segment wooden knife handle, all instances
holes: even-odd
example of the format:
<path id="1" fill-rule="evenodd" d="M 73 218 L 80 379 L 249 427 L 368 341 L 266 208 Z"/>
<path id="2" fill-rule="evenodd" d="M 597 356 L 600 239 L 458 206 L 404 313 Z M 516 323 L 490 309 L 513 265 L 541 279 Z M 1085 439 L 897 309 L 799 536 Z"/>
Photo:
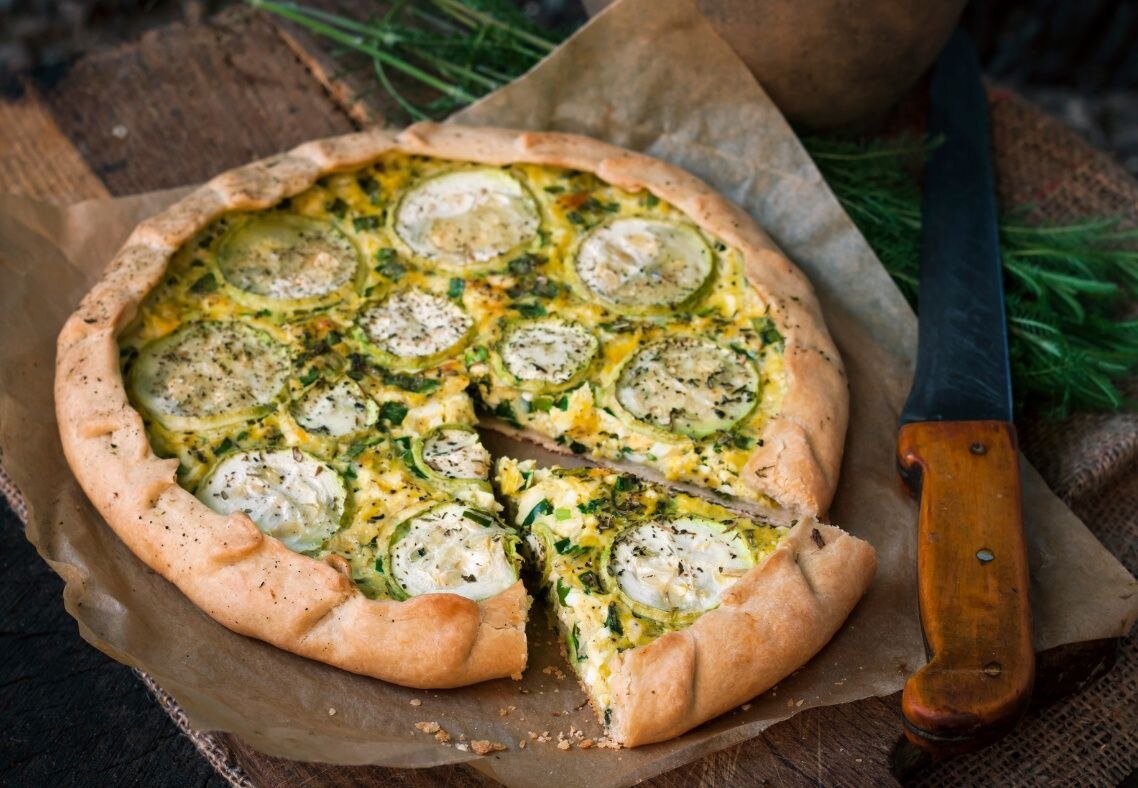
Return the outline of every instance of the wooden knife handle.
<path id="1" fill-rule="evenodd" d="M 917 564 L 920 613 L 930 662 L 907 680 L 901 700 L 908 740 L 933 754 L 948 755 L 973 750 L 1009 731 L 1027 706 L 1034 680 L 1035 658 L 1032 639 L 1018 454 L 1013 424 L 1001 421 L 913 422 L 900 428 L 897 453 L 903 478 L 920 498 Z"/>

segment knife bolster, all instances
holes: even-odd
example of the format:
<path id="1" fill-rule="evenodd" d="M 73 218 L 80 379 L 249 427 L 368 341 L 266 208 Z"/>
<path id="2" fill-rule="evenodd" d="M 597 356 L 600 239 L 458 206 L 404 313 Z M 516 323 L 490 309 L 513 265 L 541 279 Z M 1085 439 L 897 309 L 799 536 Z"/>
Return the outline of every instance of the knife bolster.
<path id="1" fill-rule="evenodd" d="M 903 478 L 920 498 L 917 554 L 919 611 L 931 660 L 907 680 L 901 700 L 907 738 L 919 747 L 942 756 L 977 749 L 1011 729 L 1026 708 L 1035 678 L 1018 454 L 1014 426 L 1003 421 L 913 422 L 900 428 L 897 457 Z"/>

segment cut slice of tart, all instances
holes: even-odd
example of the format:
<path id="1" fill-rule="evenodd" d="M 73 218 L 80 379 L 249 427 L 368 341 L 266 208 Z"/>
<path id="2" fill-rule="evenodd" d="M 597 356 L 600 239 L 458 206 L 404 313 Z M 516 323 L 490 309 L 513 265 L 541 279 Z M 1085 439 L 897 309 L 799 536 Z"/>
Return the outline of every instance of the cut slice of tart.
<path id="1" fill-rule="evenodd" d="M 628 475 L 601 468 L 537 468 L 533 462 L 502 458 L 496 467 L 496 486 L 507 503 L 508 522 L 521 530 L 528 559 L 534 566 L 566 654 L 608 735 L 628 747 L 672 738 L 766 690 L 809 660 L 829 641 L 867 589 L 877 565 L 873 547 L 839 529 L 806 517 L 786 526 L 740 516 L 716 504 Z"/>

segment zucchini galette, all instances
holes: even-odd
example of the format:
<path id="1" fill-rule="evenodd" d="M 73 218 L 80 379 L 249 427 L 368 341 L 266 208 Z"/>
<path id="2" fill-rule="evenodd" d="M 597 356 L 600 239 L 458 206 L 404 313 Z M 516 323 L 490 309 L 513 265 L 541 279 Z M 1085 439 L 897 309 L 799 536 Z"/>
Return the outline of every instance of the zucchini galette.
<path id="1" fill-rule="evenodd" d="M 836 485 L 848 408 L 843 373 L 808 284 L 745 215 L 689 175 L 660 162 L 581 137 L 421 124 L 398 134 L 376 131 L 314 143 L 221 176 L 138 228 L 59 335 L 56 399 L 63 445 L 77 478 L 109 523 L 133 551 L 223 625 L 329 664 L 412 687 L 449 687 L 519 673 L 526 663 L 526 562 L 536 562 L 553 599 L 574 602 L 554 609 L 598 713 L 628 745 L 671 736 L 761 691 L 808 659 L 836 630 L 873 576 L 869 546 L 811 519 L 826 510 Z M 501 459 L 494 487 L 493 460 L 475 427 L 488 428 L 596 463 L 589 472 L 540 469 Z M 699 659 L 760 662 L 732 691 L 706 689 L 678 666 L 718 638 L 745 645 Z M 669 711 L 640 696 L 636 682 L 661 680 L 662 658 L 692 694 L 686 708 Z"/>

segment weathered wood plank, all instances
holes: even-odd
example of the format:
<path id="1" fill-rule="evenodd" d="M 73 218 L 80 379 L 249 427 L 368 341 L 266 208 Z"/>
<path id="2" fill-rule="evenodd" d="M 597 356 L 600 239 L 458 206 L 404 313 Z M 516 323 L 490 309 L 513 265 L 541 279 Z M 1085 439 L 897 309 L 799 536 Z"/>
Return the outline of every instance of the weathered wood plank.
<path id="1" fill-rule="evenodd" d="M 52 84 L 42 86 L 44 98 L 58 124 L 113 195 L 198 183 L 223 170 L 287 149 L 309 139 L 349 132 L 355 125 L 303 66 L 268 22 L 246 8 L 232 8 L 202 25 L 178 24 L 152 31 L 137 43 L 81 59 Z"/>
<path id="2" fill-rule="evenodd" d="M 107 196 L 107 190 L 59 128 L 36 89 L 29 87 L 19 95 L 0 100 L 0 191 L 28 196 L 62 204 Z"/>

